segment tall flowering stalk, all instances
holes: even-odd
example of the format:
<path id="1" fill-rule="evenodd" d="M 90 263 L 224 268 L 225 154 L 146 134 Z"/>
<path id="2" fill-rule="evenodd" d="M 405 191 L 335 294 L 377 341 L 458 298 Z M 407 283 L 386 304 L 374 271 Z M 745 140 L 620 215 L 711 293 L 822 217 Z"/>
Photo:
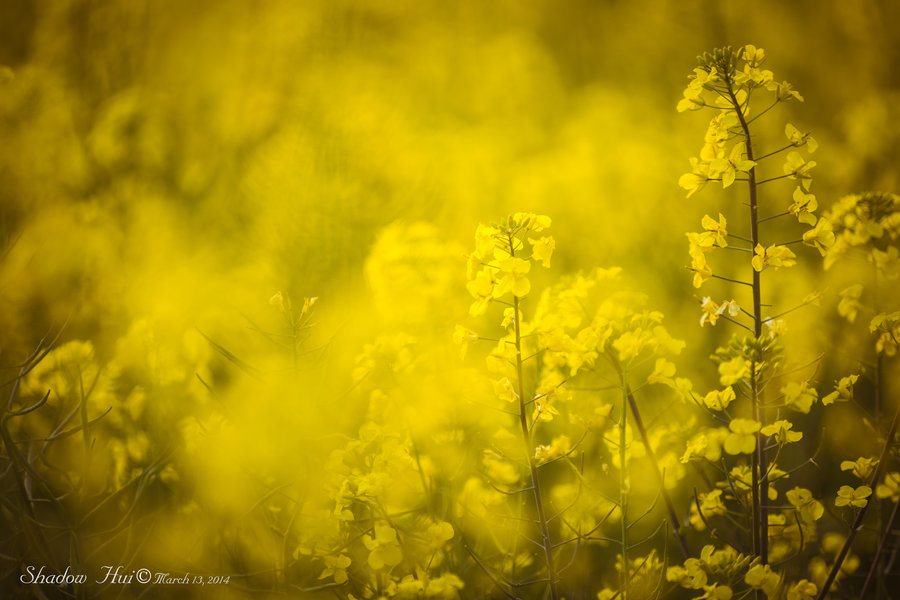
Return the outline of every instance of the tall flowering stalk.
<path id="1" fill-rule="evenodd" d="M 768 424 L 768 408 L 762 394 L 766 370 L 774 349 L 764 333 L 764 326 L 775 332 L 780 324 L 774 317 L 763 315 L 761 274 L 765 269 L 794 266 L 797 257 L 787 244 L 763 244 L 760 229 L 763 222 L 793 213 L 802 224 L 815 224 L 816 199 L 810 192 L 812 161 L 806 161 L 798 150 L 816 151 L 815 139 L 788 123 L 785 128 L 786 142 L 782 147 L 765 152 L 757 150 L 751 124 L 782 102 L 804 99 L 786 82 L 776 83 L 772 72 L 763 68 L 765 55 L 762 49 L 749 45 L 739 49 L 724 48 L 702 55 L 678 106 L 679 111 L 710 108 L 714 111 L 699 158 L 691 158 L 692 171 L 681 178 L 679 183 L 691 196 L 710 181 L 719 181 L 725 189 L 739 180 L 747 183 L 748 237 L 728 233 L 726 218 L 720 213 L 719 218 L 703 217 L 703 232 L 689 235 L 695 288 L 711 278 L 723 278 L 713 272 L 706 258 L 715 248 L 730 248 L 728 238 L 747 244 L 735 249 L 746 252 L 750 281 L 731 280 L 751 289 L 751 310 L 743 310 L 734 300 L 720 305 L 707 298 L 703 300 L 704 320 L 714 324 L 719 315 L 738 323 L 752 334 L 738 353 L 726 352 L 722 358 L 726 370 L 738 368 L 733 383 L 741 383 L 740 391 L 750 399 L 755 443 L 751 455 L 750 476 L 752 553 L 764 563 L 768 561 L 767 502 L 770 472 L 764 430 Z M 797 181 L 792 204 L 764 217 L 760 216 L 760 187 L 786 177 Z M 783 165 L 783 174 L 764 179 L 758 177 L 759 163 L 789 150 Z M 822 221 L 822 228 L 815 228 L 803 236 L 804 242 L 825 247 L 835 239 L 827 221 Z M 758 105 L 757 97 L 765 102 L 763 109 L 754 114 L 750 107 Z"/>
<path id="2" fill-rule="evenodd" d="M 664 520 L 649 533 L 635 533 L 642 503 L 646 504 L 643 516 L 651 514 L 656 503 L 632 492 L 632 472 L 648 465 L 655 470 L 672 531 L 686 556 L 690 553 L 666 486 L 673 487 L 683 473 L 674 450 L 663 441 L 671 432 L 648 432 L 641 419 L 636 394 L 666 397 L 668 405 L 673 388 L 685 387 L 675 376 L 675 366 L 664 357 L 679 353 L 685 343 L 672 338 L 662 324 L 663 314 L 645 308 L 646 298 L 625 288 L 619 280 L 619 269 L 600 269 L 570 277 L 542 291 L 529 320 L 522 307 L 533 291 L 528 277 L 535 262 L 548 267 L 556 243 L 542 232 L 550 226 L 550 218 L 519 212 L 492 226 L 480 225 L 476 233 L 476 247 L 469 260 L 468 289 L 474 299 L 469 312 L 474 316 L 484 315 L 492 303 L 504 306 L 499 340 L 489 338 L 457 325 L 455 340 L 466 348 L 471 341 L 490 340 L 497 344 L 486 360 L 493 377 L 493 395 L 513 406 L 518 448 L 499 445 L 485 453 L 486 474 L 494 490 L 510 499 L 529 497 L 525 518 L 514 512 L 497 516 L 526 526 L 511 533 L 512 543 L 495 545 L 507 557 L 498 565 L 470 550 L 473 559 L 509 598 L 521 587 L 543 585 L 548 598 L 560 597 L 584 586 L 561 576 L 577 562 L 581 548 L 615 542 L 619 549 L 615 564 L 618 590 L 604 588 L 600 597 L 644 597 L 658 588 L 664 570 L 655 550 L 638 556 L 636 549 L 663 528 Z M 519 553 L 518 539 L 532 543 L 540 550 L 541 566 L 523 574 L 532 559 L 530 552 Z M 597 564 L 587 559 L 580 567 L 596 573 Z M 504 429 L 494 441 L 512 438 Z M 545 472 L 555 464 L 564 471 Z"/>
<path id="3" fill-rule="evenodd" d="M 831 223 L 816 217 L 817 200 L 810 190 L 811 172 L 816 163 L 803 156 L 816 150 L 816 139 L 789 123 L 784 125 L 785 140 L 778 144 L 767 141 L 758 121 L 781 103 L 804 100 L 789 83 L 776 81 L 772 72 L 764 68 L 765 52 L 749 44 L 741 48 L 724 47 L 702 55 L 677 108 L 680 112 L 709 109 L 713 112 L 699 157 L 690 158 L 692 169 L 678 180 L 690 197 L 711 182 L 720 183 L 724 190 L 738 182 L 745 186 L 746 221 L 741 235 L 730 231 L 725 209 L 701 220 L 702 231 L 688 234 L 693 284 L 698 289 L 714 278 L 739 286 L 749 292 L 740 303 L 735 297 L 718 302 L 707 296 L 701 302 L 701 324 L 715 325 L 720 318 L 729 321 L 748 332 L 715 353 L 722 388 L 694 398 L 697 403 L 727 427 L 703 433 L 689 441 L 685 460 L 707 460 L 719 450 L 711 450 L 714 444 L 735 458 L 736 466 L 726 471 L 718 489 L 697 497 L 692 512 L 701 528 L 712 518 L 731 518 L 727 504 L 735 503 L 745 508 L 748 519 L 745 525 L 750 539 L 745 547 L 736 532 L 729 544 L 753 560 L 743 582 L 758 594 L 774 595 L 780 587 L 780 577 L 768 567 L 773 548 L 779 560 L 805 543 L 802 535 L 815 535 L 815 523 L 823 514 L 807 489 L 796 488 L 785 495 L 791 508 L 785 513 L 777 514 L 779 491 L 772 486 L 788 477 L 776 462 L 783 448 L 802 439 L 803 432 L 794 430 L 786 412 L 807 413 L 819 397 L 810 379 L 800 379 L 781 368 L 783 353 L 778 340 L 785 326 L 780 317 L 795 308 L 776 312 L 763 302 L 763 272 L 794 266 L 798 258 L 790 246 L 801 242 L 824 253 L 835 241 Z M 805 230 L 800 238 L 772 243 L 779 230 L 765 231 L 763 226 L 792 215 Z M 710 264 L 711 255 L 723 250 L 740 257 L 739 266 L 748 276 L 743 279 Z M 793 193 L 769 186 L 780 179 L 795 181 Z M 747 402 L 747 416 L 736 416 L 735 400 Z M 696 587 L 698 581 L 685 579 L 676 571 L 672 577 L 687 587 Z M 764 171 L 779 157 L 783 157 L 781 168 L 774 174 Z M 788 380 L 775 394 L 770 391 L 776 377 Z M 819 301 L 812 293 L 801 304 Z M 791 517 L 797 525 L 780 526 Z"/>
<path id="4" fill-rule="evenodd" d="M 546 396 L 537 399 L 526 393 L 524 364 L 531 356 L 526 355 L 522 317 L 521 301 L 532 290 L 528 276 L 533 261 L 548 266 L 556 243 L 551 236 L 530 237 L 543 231 L 552 224 L 549 217 L 527 213 L 515 213 L 496 226 L 480 225 L 476 233 L 476 248 L 469 260 L 467 288 L 475 299 L 470 309 L 472 316 L 483 314 L 490 303 L 497 301 L 506 305 L 503 324 L 508 333 L 499 341 L 494 364 L 501 377 L 495 381 L 495 389 L 515 405 L 521 440 L 524 446 L 533 504 L 547 574 L 546 578 L 550 597 L 554 600 L 558 598 L 558 576 L 548 518 L 546 512 L 534 449 L 534 429 L 541 416 L 542 410 L 551 410 Z M 457 341 L 465 341 L 466 337 L 478 339 L 476 335 L 458 329 Z"/>

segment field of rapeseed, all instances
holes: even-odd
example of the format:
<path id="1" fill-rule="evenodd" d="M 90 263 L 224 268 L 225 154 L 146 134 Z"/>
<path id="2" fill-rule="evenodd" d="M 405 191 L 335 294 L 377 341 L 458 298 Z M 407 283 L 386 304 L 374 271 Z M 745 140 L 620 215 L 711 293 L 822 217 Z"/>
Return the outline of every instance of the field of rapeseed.
<path id="1" fill-rule="evenodd" d="M 545 0 L 510 2 L 375 0 L 246 1 L 9 0 L 0 7 L 0 478 L 0 598 L 620 599 L 807 600 L 896 597 L 900 581 L 900 374 L 896 358 L 900 344 L 900 43 L 892 31 L 900 6 L 886 0 L 714 2 Z"/>

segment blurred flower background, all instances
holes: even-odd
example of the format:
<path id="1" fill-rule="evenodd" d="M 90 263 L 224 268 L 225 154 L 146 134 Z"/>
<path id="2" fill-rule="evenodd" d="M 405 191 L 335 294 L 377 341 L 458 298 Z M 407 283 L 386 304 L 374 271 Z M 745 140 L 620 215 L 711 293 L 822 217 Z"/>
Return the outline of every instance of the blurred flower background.
<path id="1" fill-rule="evenodd" d="M 740 210 L 737 192 L 686 196 L 676 182 L 699 147 L 704 118 L 674 110 L 698 54 L 715 46 L 753 44 L 767 49 L 768 66 L 790 81 L 806 100 L 784 106 L 784 117 L 819 140 L 815 191 L 821 208 L 862 189 L 897 190 L 900 131 L 900 4 L 887 0 L 590 1 L 234 0 L 5 0 L 0 6 L 0 354 L 4 383 L 11 382 L 37 347 L 51 351 L 19 386 L 4 415 L 48 397 L 38 411 L 6 420 L 19 452 L 4 447 L 4 465 L 34 465 L 18 480 L 4 473 L 0 536 L 0 589 L 13 589 L 25 564 L 95 573 L 101 564 L 232 576 L 218 594 L 309 593 L 323 581 L 339 583 L 350 563 L 336 555 L 315 563 L 315 540 L 334 535 L 316 510 L 334 510 L 319 495 L 335 487 L 334 451 L 365 443 L 355 477 L 380 460 L 392 480 L 365 484 L 393 488 L 393 504 L 415 506 L 418 473 L 430 474 L 432 485 L 463 486 L 480 456 L 466 456 L 464 440 L 493 436 L 503 416 L 479 405 L 473 368 L 485 351 L 461 361 L 452 340 L 455 323 L 471 325 L 465 263 L 475 225 L 518 210 L 551 215 L 557 245 L 551 270 L 531 273 L 535 289 L 580 270 L 621 266 L 629 286 L 645 293 L 673 336 L 689 341 L 678 370 L 709 376 L 708 356 L 731 332 L 700 327 L 699 293 L 692 286 L 684 231 L 695 231 L 701 215 Z M 788 303 L 820 289 L 824 303 L 790 322 L 788 335 L 803 358 L 843 345 L 819 378 L 829 383 L 860 344 L 830 315 L 845 283 L 824 281 L 820 261 L 808 260 L 770 294 Z M 367 543 L 371 560 L 393 561 L 391 529 L 377 525 Z M 77 592 L 137 597 L 144 588 L 126 586 Z M 435 575 L 432 598 L 461 587 Z M 423 526 L 440 544 L 448 539 L 438 518 Z M 57 497 L 48 506 L 16 501 L 20 495 Z M 453 520 L 451 507 L 434 507 L 430 514 Z M 184 588 L 179 597 L 203 594 L 199 588 Z M 412 454 L 395 449 L 411 438 Z M 52 531 L 35 535 L 37 521 Z"/>

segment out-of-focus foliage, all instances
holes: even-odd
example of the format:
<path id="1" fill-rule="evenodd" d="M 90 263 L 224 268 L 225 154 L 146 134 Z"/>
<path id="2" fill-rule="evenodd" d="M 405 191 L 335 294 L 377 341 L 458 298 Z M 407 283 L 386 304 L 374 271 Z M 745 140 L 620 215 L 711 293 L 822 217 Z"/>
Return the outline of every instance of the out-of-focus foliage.
<path id="1" fill-rule="evenodd" d="M 539 269 L 537 249 L 524 320 L 556 314 L 568 290 L 616 265 L 635 293 L 628 310 L 662 311 L 668 333 L 688 343 L 680 355 L 637 364 L 655 461 L 650 461 L 632 428 L 615 429 L 624 401 L 582 389 L 534 441 L 548 467 L 547 507 L 569 507 L 570 522 L 553 524 L 553 535 L 583 531 L 601 521 L 596 537 L 611 537 L 621 524 L 622 458 L 635 470 L 627 484 L 634 511 L 656 509 L 634 532 L 654 541 L 629 555 L 594 539 L 565 577 L 584 582 L 575 597 L 593 597 L 635 572 L 632 595 L 652 597 L 675 550 L 653 531 L 664 520 L 659 489 L 669 489 L 692 527 L 704 527 L 686 486 L 685 442 L 710 458 L 741 431 L 711 428 L 700 450 L 698 417 L 671 420 L 667 402 L 689 399 L 688 376 L 718 405 L 729 402 L 707 357 L 728 338 L 724 327 L 697 327 L 728 308 L 706 306 L 692 285 L 684 231 L 695 231 L 700 216 L 739 210 L 738 188 L 687 199 L 677 183 L 695 149 L 699 121 L 673 109 L 699 52 L 727 44 L 757 43 L 807 102 L 783 107 L 783 117 L 818 139 L 815 193 L 820 214 L 832 219 L 839 239 L 854 226 L 838 222 L 874 200 L 858 190 L 897 191 L 900 138 L 900 42 L 890 26 L 900 19 L 900 5 L 887 0 L 726 2 L 539 0 L 534 2 L 294 1 L 7 0 L 0 5 L 0 364 L 4 442 L 0 465 L 0 595 L 41 596 L 16 582 L 28 564 L 102 577 L 102 565 L 232 577 L 213 591 L 227 598 L 270 594 L 474 598 L 496 592 L 496 576 L 517 580 L 544 572 L 512 516 L 529 507 L 503 495 L 522 482 L 522 445 L 483 367 L 494 343 L 471 344 L 463 359 L 456 344 L 497 325 L 503 313 L 470 317 L 465 264 L 475 226 L 521 210 L 553 216 L 552 269 Z M 784 339 L 798 363 L 823 355 L 818 388 L 851 397 L 849 376 L 872 371 L 876 346 L 887 355 L 898 319 L 886 312 L 895 282 L 860 277 L 850 254 L 889 271 L 895 259 L 883 242 L 846 235 L 849 251 L 825 271 L 814 248 L 795 248 L 801 260 L 770 294 L 788 306 L 817 289 L 823 305 L 790 315 Z M 879 452 L 869 426 L 841 405 L 823 418 L 822 474 L 807 484 L 826 486 L 832 467 Z M 573 378 L 599 343 L 558 315 L 562 325 L 534 348 L 568 348 L 568 354 L 543 372 Z M 76 588 L 81 597 L 164 597 L 168 589 L 131 584 Z M 873 496 L 896 501 L 896 464 Z M 843 542 L 822 538 L 821 572 Z M 584 388 L 603 388 L 615 371 L 596 370 Z M 623 432 L 630 453 L 597 437 Z M 573 447 L 597 459 L 579 471 Z M 700 500 L 710 513 L 721 509 L 714 493 Z M 211 591 L 188 585 L 177 593 L 198 597 Z M 840 498 L 860 503 L 858 482 Z M 662 466 L 664 485 L 657 485 L 652 464 Z M 888 370 L 885 398 L 898 386 Z M 778 128 L 764 141 L 785 139 Z"/>

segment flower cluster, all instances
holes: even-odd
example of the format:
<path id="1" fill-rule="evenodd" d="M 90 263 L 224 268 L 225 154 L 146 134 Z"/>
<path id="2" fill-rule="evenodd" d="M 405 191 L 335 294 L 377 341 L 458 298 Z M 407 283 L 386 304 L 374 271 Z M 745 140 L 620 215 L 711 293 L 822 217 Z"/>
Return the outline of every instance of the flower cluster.
<path id="1" fill-rule="evenodd" d="M 475 300 L 470 308 L 470 313 L 474 316 L 483 314 L 491 302 L 508 295 L 518 298 L 526 296 L 532 287 L 528 275 L 533 262 L 538 262 L 544 267 L 549 267 L 555 244 L 552 236 L 531 237 L 531 233 L 538 234 L 551 226 L 551 218 L 530 213 L 517 213 L 506 218 L 505 222 L 495 225 L 479 225 L 475 235 L 476 244 L 475 251 L 469 255 L 467 273 L 467 289 Z M 526 240 L 530 250 L 526 250 Z"/>

